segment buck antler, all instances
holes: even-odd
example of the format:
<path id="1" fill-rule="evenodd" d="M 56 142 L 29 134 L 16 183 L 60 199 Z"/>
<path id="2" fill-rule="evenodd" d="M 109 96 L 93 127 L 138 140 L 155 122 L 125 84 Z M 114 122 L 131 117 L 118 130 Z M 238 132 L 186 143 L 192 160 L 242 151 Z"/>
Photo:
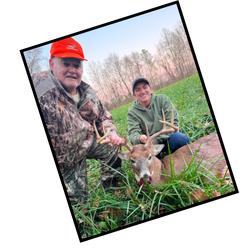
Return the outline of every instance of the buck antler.
<path id="1" fill-rule="evenodd" d="M 108 132 L 109 134 L 110 129 L 105 133 L 104 125 L 103 128 L 104 136 L 102 137 L 100 136 L 98 131 L 96 127 L 95 120 L 93 124 L 94 127 L 97 139 L 97 143 L 99 144 L 110 143 L 111 141 L 108 137 L 107 139 Z M 127 140 L 126 129 L 125 131 L 125 138 L 126 139 L 122 138 L 122 141 L 120 145 L 125 147 L 126 148 L 131 152 L 133 148 L 133 146 L 132 148 L 129 144 L 128 138 Z"/>
<path id="2" fill-rule="evenodd" d="M 98 145 L 99 144 L 108 143 L 111 141 L 107 141 L 110 139 L 106 138 L 110 130 L 109 128 L 105 134 L 105 132 L 104 125 L 103 128 L 104 135 L 102 138 L 98 132 L 97 128 L 96 127 L 95 120 L 93 124 L 96 134 L 97 140 Z"/>
<path id="3" fill-rule="evenodd" d="M 160 120 L 161 123 L 163 123 L 163 129 L 160 131 L 154 134 L 150 137 L 149 138 L 149 134 L 147 124 L 145 124 L 146 126 L 146 130 L 147 138 L 148 138 L 145 144 L 145 146 L 146 146 L 150 145 L 153 140 L 157 137 L 163 134 L 172 133 L 178 131 L 178 126 L 177 128 L 174 124 L 174 119 L 173 108 L 171 104 L 171 123 L 165 121 L 165 115 L 163 110 L 162 108 L 163 121 Z M 171 128 L 167 129 L 166 129 L 166 125 L 167 125 Z"/>

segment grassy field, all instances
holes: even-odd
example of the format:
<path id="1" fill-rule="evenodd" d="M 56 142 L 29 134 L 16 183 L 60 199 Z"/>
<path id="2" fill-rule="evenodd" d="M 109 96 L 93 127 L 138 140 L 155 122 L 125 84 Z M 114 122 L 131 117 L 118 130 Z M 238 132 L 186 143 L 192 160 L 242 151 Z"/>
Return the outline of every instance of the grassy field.
<path id="1" fill-rule="evenodd" d="M 234 191 L 234 186 L 224 178 L 220 179 L 208 172 L 205 176 L 213 180 L 213 184 L 202 181 L 202 174 L 198 170 L 199 166 L 202 162 L 195 164 L 191 162 L 182 178 L 180 178 L 181 174 L 173 178 L 169 183 L 156 187 L 147 186 L 147 188 L 140 187 L 136 181 L 134 175 L 130 169 L 130 164 L 126 162 L 122 162 L 122 172 L 118 173 L 121 179 L 120 187 L 104 190 L 101 185 L 99 180 L 100 166 L 98 162 L 93 160 L 88 160 L 88 178 L 89 194 L 88 201 L 84 204 L 78 204 L 73 207 L 80 232 L 83 239 L 103 233 L 107 232 L 148 219 L 167 214 L 189 206 L 197 202 L 193 197 L 194 190 L 199 190 L 210 199 L 218 194 L 222 195 Z M 193 76 L 158 91 L 154 94 L 164 94 L 170 97 L 172 102 L 178 110 L 180 123 L 179 127 L 180 131 L 188 136 L 192 142 L 208 134 L 216 132 L 212 117 L 203 90 L 198 74 Z M 132 102 L 111 112 L 120 135 L 125 136 L 125 129 L 128 129 L 127 118 L 127 113 L 132 104 Z"/>

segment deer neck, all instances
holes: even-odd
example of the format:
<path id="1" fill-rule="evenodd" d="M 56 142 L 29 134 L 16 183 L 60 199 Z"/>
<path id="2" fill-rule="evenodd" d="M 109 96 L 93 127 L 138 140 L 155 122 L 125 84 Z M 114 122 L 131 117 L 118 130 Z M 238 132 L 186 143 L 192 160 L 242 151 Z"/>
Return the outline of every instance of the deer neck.
<path id="1" fill-rule="evenodd" d="M 153 157 L 152 165 L 150 170 L 152 174 L 152 180 L 151 185 L 154 186 L 159 185 L 165 182 L 165 178 L 167 178 L 160 173 L 164 172 L 164 166 L 162 162 L 156 157 Z"/>

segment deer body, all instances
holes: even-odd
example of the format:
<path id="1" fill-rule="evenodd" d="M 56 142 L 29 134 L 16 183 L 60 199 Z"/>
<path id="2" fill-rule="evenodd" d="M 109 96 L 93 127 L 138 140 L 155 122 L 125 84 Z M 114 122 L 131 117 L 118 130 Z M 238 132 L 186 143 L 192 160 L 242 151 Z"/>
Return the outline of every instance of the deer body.
<path id="1" fill-rule="evenodd" d="M 193 159 L 195 153 L 197 150 L 197 154 L 194 160 L 195 164 L 201 161 L 199 171 L 204 171 L 208 170 L 212 168 L 211 172 L 215 175 L 220 174 L 224 175 L 227 168 L 226 162 L 224 158 L 223 153 L 217 134 L 211 134 L 201 138 L 191 144 L 184 146 L 180 148 L 171 155 L 171 160 L 173 164 L 175 173 L 177 175 L 183 171 L 190 163 Z M 146 180 L 151 186 L 161 185 L 159 184 L 167 183 L 168 179 L 167 175 L 171 176 L 171 169 L 170 156 L 165 156 L 161 162 L 155 155 L 159 153 L 165 145 L 153 145 L 146 148 L 142 145 L 137 145 L 133 147 L 132 152 L 126 151 L 119 153 L 118 156 L 123 160 L 131 162 L 132 171 L 134 172 L 136 179 L 140 185 L 144 184 Z M 229 173 L 226 175 L 229 176 Z"/>
<path id="2" fill-rule="evenodd" d="M 227 169 L 227 164 L 225 160 L 219 139 L 217 134 L 211 134 L 201 138 L 191 144 L 184 146 L 180 148 L 171 155 L 171 160 L 173 164 L 175 170 L 175 174 L 178 174 L 186 168 L 190 163 L 193 159 L 195 152 L 197 152 L 195 159 L 194 157 L 194 162 L 197 163 L 201 162 L 200 166 L 199 171 L 205 171 L 211 169 L 211 173 L 215 175 L 222 174 L 223 176 Z M 163 160 L 164 168 L 167 174 L 171 175 L 170 160 L 170 156 L 165 156 Z M 228 178 L 230 175 L 228 172 L 227 174 Z"/>
<path id="3" fill-rule="evenodd" d="M 153 160 L 154 158 L 154 163 L 151 167 L 153 175 L 152 177 L 152 181 L 151 181 L 150 185 L 154 186 L 162 184 L 167 183 L 167 179 L 166 175 L 161 175 L 166 173 L 166 168 L 162 161 L 161 161 L 156 157 L 154 155 Z"/>
<path id="4" fill-rule="evenodd" d="M 171 123 L 165 121 L 165 116 L 162 109 L 163 119 L 163 129 L 150 137 L 148 131 L 146 123 L 147 139 L 148 137 L 146 144 L 139 144 L 132 147 L 129 144 L 126 136 L 121 145 L 127 148 L 129 150 L 118 153 L 118 155 L 122 160 L 131 162 L 131 167 L 137 181 L 142 185 L 146 182 L 153 186 L 154 186 L 169 182 L 167 175 L 171 176 L 171 163 L 173 164 L 176 175 L 185 169 L 193 159 L 195 153 L 197 154 L 194 160 L 196 163 L 202 160 L 199 171 L 205 171 L 212 168 L 211 172 L 215 175 L 224 173 L 227 169 L 226 162 L 223 156 L 223 153 L 217 134 L 211 134 L 199 139 L 191 144 L 182 147 L 175 151 L 171 156 L 171 161 L 170 163 L 170 156 L 166 156 L 161 162 L 155 155 L 160 153 L 164 146 L 165 145 L 153 145 L 152 143 L 155 138 L 161 134 L 172 133 L 178 131 L 178 127 L 173 124 L 173 108 L 172 113 Z M 97 143 L 108 143 L 109 139 L 105 137 L 108 133 L 107 131 L 104 137 L 100 137 L 95 127 L 97 135 Z M 166 129 L 166 125 L 168 125 L 169 129 Z M 230 176 L 229 172 L 226 176 Z"/>

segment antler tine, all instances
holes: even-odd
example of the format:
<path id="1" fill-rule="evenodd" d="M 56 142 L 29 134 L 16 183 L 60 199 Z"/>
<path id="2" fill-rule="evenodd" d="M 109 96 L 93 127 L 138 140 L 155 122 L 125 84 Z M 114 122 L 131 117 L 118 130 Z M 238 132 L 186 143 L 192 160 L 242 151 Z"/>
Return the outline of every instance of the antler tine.
<path id="1" fill-rule="evenodd" d="M 164 121 L 162 121 L 160 120 L 161 123 L 163 123 L 163 129 L 160 131 L 154 134 L 149 138 L 148 133 L 147 135 L 148 138 L 146 143 L 145 146 L 151 145 L 149 144 L 157 137 L 163 134 L 171 133 L 174 132 L 178 131 L 178 127 L 176 127 L 173 123 L 174 119 L 173 108 L 171 104 L 171 123 L 165 121 L 165 116 L 162 108 L 163 118 Z M 169 129 L 165 129 L 166 127 L 167 124 L 170 128 Z M 147 130 L 147 126 L 146 125 L 146 130 Z M 147 131 L 145 132 L 149 133 Z"/>
<path id="2" fill-rule="evenodd" d="M 95 120 L 93 124 L 96 134 L 97 140 L 98 145 L 99 144 L 102 144 L 111 142 L 109 138 L 106 138 L 110 130 L 110 129 L 105 133 L 105 130 L 103 126 L 103 130 L 105 134 L 104 135 L 103 137 L 100 136 L 98 131 L 96 127 Z M 129 150 L 131 152 L 133 148 L 129 145 L 129 141 L 126 134 L 126 129 L 125 132 L 125 140 L 124 137 L 121 143 L 121 146 L 123 146 Z"/>
<path id="3" fill-rule="evenodd" d="M 174 122 L 174 116 L 172 104 L 171 105 L 171 124 L 175 123 Z"/>
<path id="4" fill-rule="evenodd" d="M 166 121 L 165 120 L 165 114 L 163 117 L 163 121 L 160 120 L 160 122 L 164 124 L 166 128 L 166 124 L 167 125 L 175 130 L 176 131 L 172 131 L 174 132 L 178 131 L 178 126 L 177 128 L 174 124 L 174 115 L 172 105 L 171 103 L 171 123 L 170 123 Z M 163 113 L 163 110 L 162 111 Z"/>
<path id="5" fill-rule="evenodd" d="M 162 107 L 162 112 L 164 122 L 165 120 L 165 114 Z M 166 124 L 164 123 L 163 128 L 165 131 L 166 125 Z"/>
<path id="6" fill-rule="evenodd" d="M 129 141 L 127 137 L 126 130 L 125 128 L 125 137 L 124 142 L 121 143 L 121 145 L 128 149 L 131 153 L 133 148 L 133 146 L 132 148 L 129 144 Z"/>
<path id="7" fill-rule="evenodd" d="M 147 140 L 145 144 L 145 146 L 149 145 L 150 143 L 150 138 L 147 125 L 145 122 L 146 132 Z"/>
<path id="8" fill-rule="evenodd" d="M 109 128 L 105 134 L 105 132 L 104 125 L 103 128 L 104 135 L 105 136 L 101 137 L 96 127 L 95 121 L 94 120 L 93 124 L 97 139 L 97 143 L 99 144 L 108 143 L 110 142 L 110 139 L 108 138 L 106 138 L 110 130 Z"/>
<path id="9" fill-rule="evenodd" d="M 145 122 L 146 130 L 147 140 L 145 144 L 144 145 L 146 148 L 149 144 L 150 146 L 150 144 L 152 141 L 151 136 L 150 138 L 147 125 Z"/>

